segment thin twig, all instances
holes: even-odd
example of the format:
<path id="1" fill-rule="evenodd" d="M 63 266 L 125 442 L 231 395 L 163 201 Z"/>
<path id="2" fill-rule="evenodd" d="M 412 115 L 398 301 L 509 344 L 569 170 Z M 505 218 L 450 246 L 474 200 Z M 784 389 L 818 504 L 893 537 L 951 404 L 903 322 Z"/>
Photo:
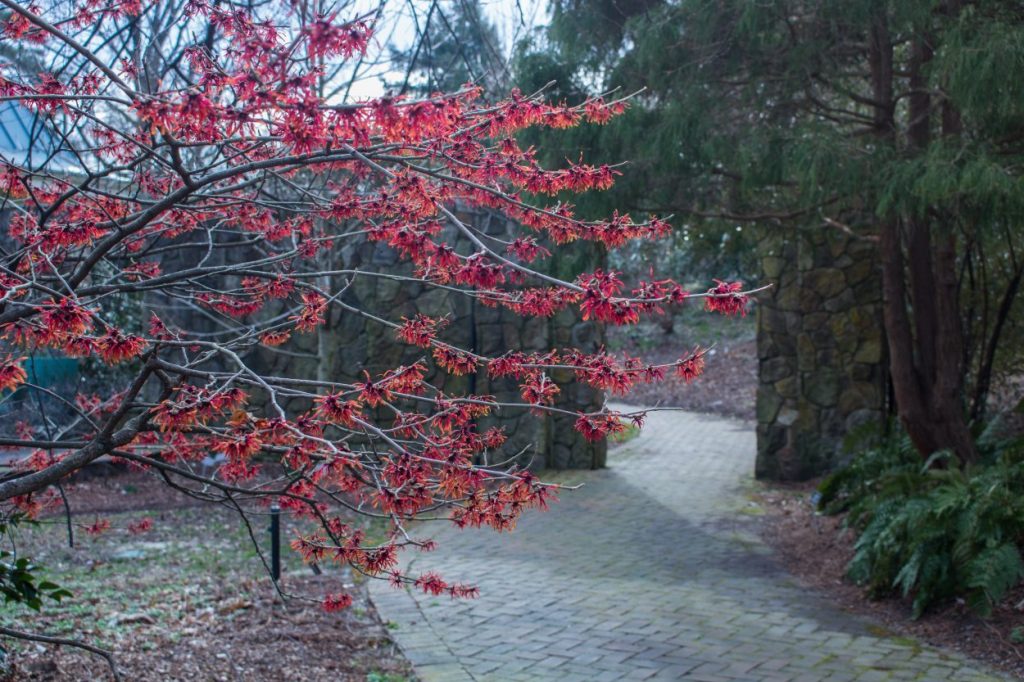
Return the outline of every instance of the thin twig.
<path id="1" fill-rule="evenodd" d="M 94 646 L 78 640 L 35 633 L 31 633 L 0 626 L 0 634 L 8 637 L 25 640 L 79 648 L 104 658 L 109 666 L 115 682 L 121 682 L 121 678 L 117 668 L 113 653 L 111 651 Z"/>

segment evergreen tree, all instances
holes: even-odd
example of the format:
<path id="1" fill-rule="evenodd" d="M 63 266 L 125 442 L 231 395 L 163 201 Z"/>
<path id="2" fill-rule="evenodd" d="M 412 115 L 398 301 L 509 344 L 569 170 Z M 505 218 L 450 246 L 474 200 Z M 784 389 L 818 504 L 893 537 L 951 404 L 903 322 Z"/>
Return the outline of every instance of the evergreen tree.
<path id="1" fill-rule="evenodd" d="M 454 92 L 470 81 L 493 93 L 505 79 L 506 66 L 496 28 L 485 16 L 478 0 L 439 0 L 432 3 L 424 14 L 418 17 L 417 38 L 414 44 L 406 49 L 393 51 L 393 59 L 397 67 L 403 71 L 402 81 L 393 84 L 399 91 L 428 95 L 435 92 Z"/>
<path id="2" fill-rule="evenodd" d="M 977 458 L 968 420 L 982 418 L 994 366 L 1015 323 L 1012 313 L 1021 280 L 1024 135 L 1024 10 L 1019 3 L 1002 0 L 973 3 L 956 0 L 840 0 L 749 2 L 554 0 L 551 27 L 533 49 L 525 48 L 518 62 L 525 83 L 559 73 L 568 76 L 565 95 L 592 88 L 644 89 L 632 111 L 616 126 L 584 131 L 596 156 L 614 156 L 626 147 L 638 162 L 626 181 L 595 201 L 677 212 L 695 230 L 717 239 L 722 226 L 746 220 L 775 225 L 849 230 L 880 242 L 886 329 L 896 407 L 911 438 L 923 455 L 950 448 L 965 462 Z"/>

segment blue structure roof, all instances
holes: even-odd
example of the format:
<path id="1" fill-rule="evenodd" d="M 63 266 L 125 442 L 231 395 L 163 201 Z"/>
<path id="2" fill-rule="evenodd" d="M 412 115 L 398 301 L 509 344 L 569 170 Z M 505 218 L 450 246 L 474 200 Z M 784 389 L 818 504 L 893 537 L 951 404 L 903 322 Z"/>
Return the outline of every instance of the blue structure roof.
<path id="1" fill-rule="evenodd" d="M 69 152 L 61 149 L 61 140 L 52 130 L 43 118 L 16 101 L 0 102 L 0 158 L 15 165 L 31 170 L 46 170 L 57 173 L 67 172 L 79 166 L 74 156 Z"/>

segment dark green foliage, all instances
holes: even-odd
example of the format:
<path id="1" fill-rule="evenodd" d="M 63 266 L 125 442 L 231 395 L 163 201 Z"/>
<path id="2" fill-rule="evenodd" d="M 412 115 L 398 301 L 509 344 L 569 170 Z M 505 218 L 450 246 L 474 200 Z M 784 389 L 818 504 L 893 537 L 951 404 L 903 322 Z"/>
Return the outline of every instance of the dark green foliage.
<path id="1" fill-rule="evenodd" d="M 566 136 L 528 130 L 524 142 L 537 145 L 548 164 L 582 152 L 590 161 L 628 160 L 628 170 L 608 192 L 589 193 L 574 199 L 582 216 L 607 215 L 612 209 L 673 214 L 679 234 L 674 246 L 654 255 L 662 266 L 698 278 L 709 275 L 755 279 L 760 235 L 844 228 L 867 239 L 898 233 L 887 248 L 909 272 L 909 262 L 923 262 L 953 235 L 953 256 L 934 266 L 933 277 L 954 278 L 961 329 L 943 335 L 942 345 L 956 350 L 938 369 L 960 376 L 963 390 L 951 391 L 941 412 L 955 413 L 960 396 L 974 425 L 985 420 L 990 389 L 1024 365 L 1024 316 L 1020 315 L 1018 291 L 1024 288 L 1024 132 L 1024 11 L 1020 2 L 967 3 L 957 0 L 822 0 L 810 3 L 793 0 L 693 2 L 678 0 L 553 0 L 550 27 L 521 46 L 516 63 L 517 84 L 527 91 L 557 80 L 552 96 L 578 102 L 584 94 L 616 89 L 622 94 L 643 90 L 625 115 L 605 126 L 583 126 Z M 927 444 L 918 432 L 943 430 L 927 424 L 913 429 L 922 456 L 951 446 L 967 459 L 971 452 L 960 440 L 944 435 Z M 913 324 L 935 326 L 928 306 L 912 305 L 889 295 L 893 309 L 903 305 Z M 636 251 L 612 266 L 636 273 L 652 258 Z M 940 413 L 930 405 L 914 410 L 905 390 L 895 397 L 902 415 Z M 923 347 L 892 360 L 905 367 L 934 353 Z M 924 112 L 911 113 L 910 92 L 928 91 Z M 914 225 L 929 233 L 911 256 L 908 235 Z M 918 298 L 935 296 L 936 286 L 922 282 Z M 919 331 L 915 343 L 924 346 L 938 335 Z M 916 368 L 918 377 L 939 376 L 935 367 Z M 916 58 L 915 47 L 926 43 L 932 55 Z M 908 333 L 886 328 L 905 347 Z"/>
<path id="2" fill-rule="evenodd" d="M 62 598 L 71 596 L 70 592 L 51 582 L 43 580 L 37 582 L 37 577 L 34 572 L 39 568 L 23 557 L 16 558 L 9 552 L 0 550 L 0 592 L 4 597 L 6 603 L 20 603 L 37 611 L 41 609 L 45 597 L 59 602 Z"/>
<path id="3" fill-rule="evenodd" d="M 0 593 L 7 604 L 13 603 L 22 604 L 36 611 L 40 611 L 44 599 L 48 598 L 56 601 L 72 596 L 70 592 L 49 581 L 39 580 L 37 575 L 38 567 L 25 557 L 19 557 L 7 550 L 0 550 Z M 10 530 L 25 520 L 23 516 L 14 515 L 0 523 L 0 538 L 8 534 Z"/>
<path id="4" fill-rule="evenodd" d="M 920 457 L 905 434 L 884 437 L 876 433 L 877 427 L 873 425 L 864 425 L 859 433 L 852 434 L 846 443 L 847 449 L 859 452 L 848 465 L 826 478 L 819 487 L 818 507 L 828 515 L 849 512 L 848 522 L 852 525 L 858 525 L 863 516 L 887 499 L 907 495 L 917 491 L 922 481 L 922 465 Z"/>
<path id="5" fill-rule="evenodd" d="M 875 596 L 895 592 L 912 597 L 915 618 L 931 605 L 954 596 L 965 596 L 971 608 L 984 614 L 1024 577 L 1021 548 L 1024 543 L 1024 448 L 1020 443 L 990 442 L 983 436 L 980 440 L 985 462 L 965 469 L 954 467 L 948 454 L 936 455 L 924 465 L 904 434 L 885 439 L 859 454 L 850 465 L 822 482 L 819 506 L 827 513 L 848 512 L 846 523 L 860 532 L 848 573 L 852 580 L 869 587 Z"/>

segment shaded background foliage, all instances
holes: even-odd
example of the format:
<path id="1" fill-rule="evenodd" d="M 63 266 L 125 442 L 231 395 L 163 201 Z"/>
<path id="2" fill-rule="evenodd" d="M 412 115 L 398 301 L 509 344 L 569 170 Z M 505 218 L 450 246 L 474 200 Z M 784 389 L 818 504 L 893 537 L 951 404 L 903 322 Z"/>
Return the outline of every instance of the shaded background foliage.
<path id="1" fill-rule="evenodd" d="M 614 207 L 674 212 L 681 237 L 672 259 L 699 272 L 757 272 L 756 231 L 845 230 L 875 240 L 891 224 L 897 240 L 887 248 L 899 261 L 908 296 L 899 306 L 911 317 L 913 354 L 896 362 L 913 363 L 913 375 L 927 387 L 934 372 L 960 375 L 967 399 L 961 410 L 974 425 L 984 421 L 993 379 L 1019 371 L 1020 316 L 1015 314 L 1022 269 L 1020 227 L 1024 197 L 1020 169 L 1024 98 L 1014 74 L 1024 63 L 1024 25 L 1018 3 L 856 0 L 852 2 L 595 2 L 555 0 L 549 27 L 519 47 L 515 72 L 525 90 L 556 80 L 557 94 L 573 102 L 590 90 L 641 90 L 635 107 L 612 126 L 580 128 L 557 143 L 545 136 L 543 147 L 553 159 L 575 147 L 592 156 L 635 159 L 628 173 L 610 191 L 579 198 L 580 210 L 598 212 Z M 948 312 L 931 309 L 937 279 L 949 278 L 955 293 L 948 309 L 960 318 L 948 335 L 959 362 L 930 361 L 926 338 Z M 935 257 L 949 247 L 949 263 L 934 263 L 930 291 L 920 286 L 911 262 Z M 911 236 L 917 224 L 926 244 L 919 252 Z"/>

